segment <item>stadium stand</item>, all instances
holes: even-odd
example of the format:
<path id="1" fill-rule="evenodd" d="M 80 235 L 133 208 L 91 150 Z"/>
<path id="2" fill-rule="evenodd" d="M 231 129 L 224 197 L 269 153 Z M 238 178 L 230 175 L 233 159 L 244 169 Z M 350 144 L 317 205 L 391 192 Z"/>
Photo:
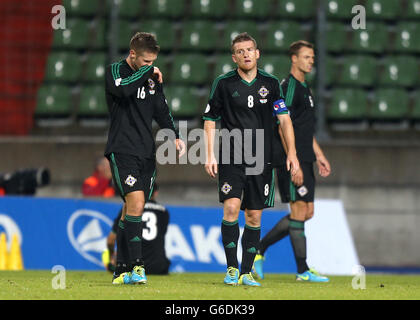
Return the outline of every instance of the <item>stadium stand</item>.
<path id="1" fill-rule="evenodd" d="M 137 1 L 117 0 L 117 38 L 111 38 L 111 9 L 109 1 L 105 6 L 100 0 L 84 1 L 61 0 L 67 11 L 67 26 L 65 30 L 50 30 L 50 45 L 43 45 L 49 52 L 43 64 L 37 64 L 36 75 L 40 84 L 32 87 L 34 105 L 28 114 L 32 120 L 32 111 L 37 119 L 50 117 L 45 101 L 38 96 L 45 96 L 45 90 L 53 85 L 67 87 L 66 96 L 70 94 L 72 105 L 57 106 L 76 120 L 82 117 L 103 117 L 107 107 L 99 106 L 89 110 L 85 88 L 95 88 L 93 101 L 100 104 L 105 101 L 95 94 L 102 88 L 105 66 L 111 62 L 125 57 L 130 37 L 138 30 L 153 32 L 157 37 L 162 50 L 156 64 L 162 70 L 169 100 L 173 99 L 172 94 L 176 94 L 179 101 L 189 104 L 199 101 L 200 105 L 181 107 L 181 112 L 174 111 L 175 119 L 180 115 L 199 119 L 205 99 L 197 100 L 192 94 L 209 88 L 214 78 L 234 68 L 230 55 L 229 44 L 233 36 L 240 32 L 247 31 L 257 39 L 262 53 L 260 68 L 272 73 L 281 79 L 287 75 L 289 66 L 287 51 L 291 42 L 301 38 L 315 43 L 317 30 L 317 16 L 319 9 L 316 1 L 296 0 L 204 0 L 200 1 L 182 0 L 141 0 Z M 350 0 L 344 1 L 326 0 L 324 11 L 326 15 L 325 50 L 326 60 L 316 62 L 315 71 L 323 68 L 325 76 L 326 118 L 331 130 L 334 122 L 352 118 L 357 122 L 372 123 L 368 110 L 373 104 L 373 97 L 385 90 L 396 89 L 408 99 L 409 109 L 394 115 L 410 121 L 414 129 L 416 91 L 420 82 L 420 36 L 420 0 Z M 367 29 L 352 29 L 351 22 L 354 15 L 351 11 L 354 5 L 362 5 L 366 7 Z M 308 79 L 314 89 L 318 75 L 314 72 Z M 20 80 L 26 77 L 19 69 L 14 76 Z M 110 57 L 112 46 L 116 46 L 117 57 Z M 9 97 L 4 99 L 6 107 L 14 99 Z M 51 108 L 51 119 L 58 115 Z M 5 41 L 10 38 L 10 32 L 4 34 Z M 355 108 L 354 101 L 364 102 Z M 43 89 L 36 93 L 41 83 Z M 340 101 L 338 93 L 344 94 Z"/>

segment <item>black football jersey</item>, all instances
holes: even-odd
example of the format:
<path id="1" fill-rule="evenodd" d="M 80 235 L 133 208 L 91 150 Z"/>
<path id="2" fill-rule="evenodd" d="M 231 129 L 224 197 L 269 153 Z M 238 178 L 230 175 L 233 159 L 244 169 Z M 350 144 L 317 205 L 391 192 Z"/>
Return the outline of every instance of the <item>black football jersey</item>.
<path id="1" fill-rule="evenodd" d="M 153 66 L 144 66 L 135 72 L 124 59 L 107 67 L 105 77 L 106 99 L 109 111 L 110 121 L 110 126 L 108 136 L 108 141 L 106 146 L 105 155 L 113 153 L 131 154 L 144 158 L 153 159 L 155 156 L 155 143 L 152 128 L 152 123 L 154 119 L 161 128 L 167 128 L 174 131 L 177 138 L 179 137 L 178 133 L 175 128 L 174 122 L 165 98 L 162 85 L 158 81 L 153 78 Z"/>
<path id="2" fill-rule="evenodd" d="M 285 102 L 289 112 L 294 128 L 296 150 L 299 161 L 304 162 L 312 162 L 316 160 L 313 148 L 313 138 L 315 131 L 315 107 L 314 98 L 311 91 L 306 82 L 302 83 L 289 74 L 289 76 L 281 81 L 281 85 L 282 89 L 285 94 Z M 274 134 L 275 137 L 273 141 L 274 158 L 275 158 L 274 164 L 279 165 L 285 163 L 286 155 L 277 130 Z"/>
<path id="3" fill-rule="evenodd" d="M 203 115 L 203 120 L 221 121 L 221 130 L 226 129 L 230 132 L 239 129 L 246 141 L 242 141 L 242 145 L 236 141 L 232 140 L 230 144 L 230 164 L 236 163 L 235 156 L 238 152 L 242 155 L 243 162 L 240 164 L 247 165 L 251 165 L 245 162 L 246 158 L 245 153 L 252 152 L 252 156 L 256 156 L 256 143 L 260 143 L 263 141 L 257 141 L 256 129 L 263 129 L 264 145 L 264 163 L 271 163 L 272 159 L 272 155 L 271 151 L 273 135 L 273 106 L 281 100 L 283 96 L 279 80 L 270 74 L 258 69 L 257 75 L 255 79 L 249 83 L 240 77 L 239 73 L 235 70 L 227 73 L 216 78 L 213 84 L 206 109 Z M 222 158 L 223 143 L 223 137 L 220 150 L 219 164 Z M 252 139 L 252 150 L 245 150 L 245 146 L 250 147 L 249 139 Z M 287 109 L 282 112 L 287 113 Z M 244 132 L 247 130 L 248 134 Z"/>

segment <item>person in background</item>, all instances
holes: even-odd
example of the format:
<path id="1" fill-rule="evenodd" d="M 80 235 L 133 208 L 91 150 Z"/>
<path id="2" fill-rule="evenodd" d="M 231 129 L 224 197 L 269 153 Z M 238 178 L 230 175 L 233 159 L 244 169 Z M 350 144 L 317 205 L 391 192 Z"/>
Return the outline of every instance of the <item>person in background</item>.
<path id="1" fill-rule="evenodd" d="M 112 175 L 109 161 L 106 157 L 102 157 L 96 161 L 96 165 L 93 174 L 84 180 L 82 187 L 82 194 L 85 196 L 110 197 L 115 196 L 115 190 L 112 184 Z"/>

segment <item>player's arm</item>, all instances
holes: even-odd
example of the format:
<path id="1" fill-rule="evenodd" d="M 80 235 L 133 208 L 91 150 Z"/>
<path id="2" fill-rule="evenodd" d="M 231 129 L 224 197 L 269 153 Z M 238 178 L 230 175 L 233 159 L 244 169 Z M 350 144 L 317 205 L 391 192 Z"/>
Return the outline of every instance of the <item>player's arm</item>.
<path id="1" fill-rule="evenodd" d="M 154 114 L 154 118 L 158 124 L 162 129 L 168 129 L 172 130 L 175 134 L 176 138 L 174 142 L 176 146 L 176 148 L 179 152 L 179 158 L 185 153 L 186 149 L 184 141 L 180 138 L 179 131 L 176 129 L 175 124 L 164 94 L 162 85 L 158 83 L 157 88 L 157 95 L 155 105 Z"/>
<path id="2" fill-rule="evenodd" d="M 216 79 L 213 83 L 211 92 L 209 97 L 209 101 L 207 105 L 202 118 L 204 121 L 204 129 L 206 148 L 206 157 L 205 170 L 210 176 L 214 178 L 218 172 L 218 166 L 216 158 L 214 154 L 215 132 L 216 125 L 216 121 L 222 119 L 220 114 L 222 107 L 222 91 L 220 82 L 220 78 L 216 78 Z"/>
<path id="3" fill-rule="evenodd" d="M 326 177 L 331 173 L 331 169 L 329 161 L 327 159 L 324 154 L 315 137 L 313 137 L 313 147 L 316 158 L 316 160 L 320 176 L 325 177 Z"/>
<path id="4" fill-rule="evenodd" d="M 273 113 L 277 118 L 279 125 L 279 133 L 285 146 L 285 150 L 287 155 L 286 166 L 287 164 L 287 170 L 291 170 L 292 177 L 294 176 L 299 168 L 299 162 L 297 158 L 296 152 L 294 131 L 293 127 L 292 122 L 288 113 L 288 110 L 285 104 L 283 99 L 279 99 L 273 103 Z"/>
<path id="5" fill-rule="evenodd" d="M 106 90 L 115 96 L 120 98 L 132 96 L 134 94 L 142 87 L 146 80 L 154 74 L 161 77 L 162 76 L 160 71 L 157 67 L 146 65 L 142 67 L 137 71 L 130 76 L 123 78 L 120 74 L 120 67 L 118 63 L 114 63 L 107 68 L 105 77 L 106 81 Z"/>

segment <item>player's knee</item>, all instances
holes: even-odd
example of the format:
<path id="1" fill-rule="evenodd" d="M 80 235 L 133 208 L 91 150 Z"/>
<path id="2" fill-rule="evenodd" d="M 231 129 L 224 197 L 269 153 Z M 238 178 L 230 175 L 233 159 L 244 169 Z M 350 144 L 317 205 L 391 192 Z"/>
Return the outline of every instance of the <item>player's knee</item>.
<path id="1" fill-rule="evenodd" d="M 236 219 L 238 215 L 239 211 L 239 209 L 236 204 L 232 203 L 228 204 L 225 204 L 224 209 L 224 213 L 225 219 L 229 219 L 229 221 L 232 220 L 232 221 Z"/>

